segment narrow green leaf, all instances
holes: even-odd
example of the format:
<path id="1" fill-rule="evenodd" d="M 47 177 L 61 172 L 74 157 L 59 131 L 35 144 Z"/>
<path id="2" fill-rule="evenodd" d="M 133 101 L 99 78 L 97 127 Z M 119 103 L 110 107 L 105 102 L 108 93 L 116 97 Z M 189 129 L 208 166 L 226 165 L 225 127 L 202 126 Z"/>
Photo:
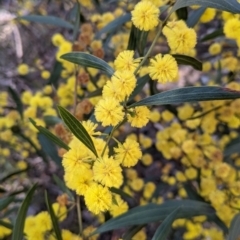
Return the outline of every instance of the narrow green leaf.
<path id="1" fill-rule="evenodd" d="M 105 72 L 108 76 L 112 76 L 114 72 L 114 71 L 107 62 L 97 57 L 87 53 L 81 52 L 69 52 L 71 53 L 67 53 L 61 56 L 61 58 L 70 62 L 80 65 L 84 67 L 89 67 L 101 70 Z"/>
<path id="2" fill-rule="evenodd" d="M 74 7 L 76 7 L 75 22 L 73 34 L 73 41 L 76 41 L 79 33 L 80 25 L 80 2 L 78 1 L 76 1 L 76 6 Z"/>
<path id="3" fill-rule="evenodd" d="M 57 240 L 62 240 L 61 230 L 60 229 L 58 223 L 57 217 L 56 217 L 51 204 L 47 193 L 45 190 L 45 199 L 48 210 L 49 213 L 52 221 L 54 233 L 55 233 L 56 237 Z"/>
<path id="4" fill-rule="evenodd" d="M 9 87 L 8 86 L 8 90 L 12 97 L 16 105 L 17 110 L 19 113 L 21 117 L 22 119 L 23 117 L 23 105 L 21 100 L 18 94 L 13 88 Z"/>
<path id="5" fill-rule="evenodd" d="M 191 11 L 187 20 L 187 26 L 191 28 L 193 28 L 198 22 L 205 11 L 206 9 L 206 7 L 201 7 L 196 10 Z"/>
<path id="6" fill-rule="evenodd" d="M 132 240 L 135 234 L 136 234 L 146 225 L 140 225 L 138 226 L 134 226 L 129 229 L 125 234 L 124 232 L 123 239 L 124 240 Z"/>
<path id="7" fill-rule="evenodd" d="M 238 213 L 233 219 L 230 225 L 229 234 L 228 240 L 236 240 L 240 238 L 240 214 Z"/>
<path id="8" fill-rule="evenodd" d="M 177 217 L 178 214 L 181 210 L 181 206 L 177 208 L 171 213 L 165 219 L 160 225 L 156 231 L 152 239 L 153 240 L 166 240 L 171 230 L 172 224 Z"/>
<path id="9" fill-rule="evenodd" d="M 144 55 L 144 50 L 146 46 L 148 35 L 149 32 L 147 31 L 140 31 L 138 28 L 138 35 L 137 40 L 138 38 L 137 45 L 137 46 L 140 57 L 143 57 Z"/>
<path id="10" fill-rule="evenodd" d="M 222 28 L 220 29 L 218 29 L 206 35 L 202 38 L 201 39 L 200 41 L 203 42 L 214 39 L 221 36 L 224 36 L 224 33 Z"/>
<path id="11" fill-rule="evenodd" d="M 12 196 L 8 197 L 7 197 L 0 199 L 0 211 L 4 210 L 12 201 L 13 203 L 14 197 Z"/>
<path id="12" fill-rule="evenodd" d="M 188 19 L 188 11 L 187 7 L 182 7 L 184 8 L 177 9 L 176 13 L 179 20 L 184 20 L 184 21 Z"/>
<path id="13" fill-rule="evenodd" d="M 190 185 L 192 184 L 186 183 L 184 184 L 184 188 L 186 191 L 187 195 L 189 199 L 194 200 L 200 201 L 204 202 L 204 199 L 194 190 L 193 186 Z"/>
<path id="14" fill-rule="evenodd" d="M 72 29 L 74 28 L 72 24 L 58 17 L 52 16 L 47 15 L 49 16 L 33 15 L 25 15 L 27 16 L 22 16 L 17 18 L 17 19 L 22 20 L 44 24 L 52 25 L 60 27 L 69 28 L 67 29 Z"/>
<path id="15" fill-rule="evenodd" d="M 58 145 L 58 146 L 67 150 L 71 149 L 70 148 L 69 146 L 56 136 L 53 134 L 47 129 L 41 126 L 38 126 L 34 120 L 30 118 L 29 119 L 30 121 L 39 131 L 41 133 L 49 139 L 54 143 Z"/>
<path id="16" fill-rule="evenodd" d="M 24 170 L 20 170 L 14 171 L 10 173 L 5 176 L 4 176 L 0 179 L 0 183 L 2 183 L 10 178 L 14 176 L 22 173 L 27 171 L 27 169 L 22 169 Z"/>
<path id="17" fill-rule="evenodd" d="M 55 63 L 51 72 L 51 74 L 47 84 L 52 85 L 56 88 L 58 87 L 58 82 L 61 76 L 61 72 L 63 68 L 62 65 L 63 64 L 58 61 L 55 61 Z"/>
<path id="18" fill-rule="evenodd" d="M 220 100 L 235 99 L 240 98 L 240 91 L 237 91 L 226 88 L 212 86 L 208 87 L 203 86 L 205 87 L 185 87 L 167 91 L 153 95 L 131 105 L 128 107 L 130 108 L 138 106 L 142 106 L 147 105 L 145 106 L 157 105 L 176 104 L 188 102 L 196 102 L 201 101 L 216 100 Z"/>
<path id="19" fill-rule="evenodd" d="M 98 88 L 98 89 L 94 91 L 89 93 L 87 97 L 88 98 L 96 97 L 97 96 L 101 96 L 102 94 L 102 92 L 103 88 Z"/>
<path id="20" fill-rule="evenodd" d="M 61 160 L 62 160 L 60 156 L 59 158 L 58 152 L 56 147 L 50 139 L 43 134 L 42 133 L 38 133 L 37 136 L 39 142 L 43 151 L 60 167 L 62 168 Z"/>
<path id="21" fill-rule="evenodd" d="M 224 153 L 224 157 L 227 157 L 234 153 L 240 153 L 240 147 L 239 149 L 240 143 L 240 137 L 238 137 L 234 139 L 230 142 L 229 142 L 225 148 Z"/>
<path id="22" fill-rule="evenodd" d="M 129 37 L 127 50 L 132 50 L 134 51 L 136 49 L 137 45 L 137 39 L 136 35 L 137 31 L 137 29 L 132 23 L 132 25 Z"/>
<path id="23" fill-rule="evenodd" d="M 136 95 L 141 92 L 143 88 L 149 80 L 151 80 L 150 76 L 148 74 L 146 75 L 145 75 L 137 80 L 137 85 L 134 90 L 131 94 L 129 98 L 129 101 L 133 100 Z"/>
<path id="24" fill-rule="evenodd" d="M 111 219 L 105 223 L 100 226 L 93 234 L 101 233 L 112 230 L 131 226 L 135 225 L 139 225 L 146 224 L 151 222 L 162 221 L 178 207 L 181 206 L 181 211 L 177 213 L 176 218 L 190 218 L 196 216 L 203 215 L 210 216 L 215 215 L 215 210 L 208 204 L 196 201 L 190 200 L 170 200 L 160 205 L 156 204 L 150 204 L 143 206 L 139 206 L 131 209 L 127 212 L 115 218 Z"/>
<path id="25" fill-rule="evenodd" d="M 213 8 L 224 11 L 235 13 L 240 13 L 240 5 L 237 0 L 196 0 L 177 0 L 170 12 L 171 13 L 175 12 L 176 10 L 181 8 L 190 6 L 195 5 L 199 5 L 203 7 L 209 8 Z"/>
<path id="26" fill-rule="evenodd" d="M 116 187 L 111 187 L 110 190 L 111 192 L 119 195 L 123 198 L 128 198 L 133 199 L 133 197 L 123 191 L 123 190 L 115 188 Z"/>
<path id="27" fill-rule="evenodd" d="M 192 57 L 184 55 L 178 54 L 173 54 L 172 56 L 174 57 L 178 64 L 186 65 L 190 65 L 191 66 L 197 70 L 202 70 L 202 62 L 201 62 L 198 60 Z"/>
<path id="28" fill-rule="evenodd" d="M 68 111 L 62 107 L 60 106 L 58 106 L 59 114 L 60 112 L 61 117 L 66 125 L 73 134 L 88 148 L 97 156 L 97 152 L 95 148 L 94 144 L 91 138 L 86 130 L 80 122 Z"/>
<path id="29" fill-rule="evenodd" d="M 59 123 L 63 123 L 63 122 L 59 117 L 55 116 L 54 116 L 47 115 L 43 116 L 43 119 L 47 126 L 53 126 Z"/>
<path id="30" fill-rule="evenodd" d="M 67 188 L 65 184 L 58 176 L 54 174 L 53 177 L 53 178 L 55 182 L 65 194 L 66 192 L 67 194 L 70 198 L 73 202 L 74 201 L 74 197 L 71 191 Z"/>
<path id="31" fill-rule="evenodd" d="M 121 26 L 127 22 L 131 20 L 131 15 L 132 14 L 128 13 L 124 15 L 119 17 L 112 21 L 103 28 L 98 32 L 96 34 L 96 38 L 100 38 L 102 34 L 107 33 L 111 33 L 109 32 L 115 31 Z"/>
<path id="32" fill-rule="evenodd" d="M 0 219 L 0 226 L 3 226 L 7 228 L 12 230 L 13 229 L 13 225 L 10 223 Z"/>
<path id="33" fill-rule="evenodd" d="M 28 208 L 32 199 L 32 198 L 37 186 L 37 184 L 34 184 L 30 190 L 28 192 L 18 212 L 16 220 L 14 226 L 12 234 L 12 240 L 22 240 L 23 238 L 23 233 L 25 220 Z"/>

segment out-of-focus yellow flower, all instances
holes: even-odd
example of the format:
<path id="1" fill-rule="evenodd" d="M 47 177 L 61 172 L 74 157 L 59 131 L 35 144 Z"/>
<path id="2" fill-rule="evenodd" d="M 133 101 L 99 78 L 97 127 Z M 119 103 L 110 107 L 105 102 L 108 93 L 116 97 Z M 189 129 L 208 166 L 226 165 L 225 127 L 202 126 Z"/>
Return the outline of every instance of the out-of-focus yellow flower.
<path id="1" fill-rule="evenodd" d="M 28 74 L 29 72 L 29 66 L 26 64 L 20 64 L 17 69 L 18 73 L 23 76 Z"/>

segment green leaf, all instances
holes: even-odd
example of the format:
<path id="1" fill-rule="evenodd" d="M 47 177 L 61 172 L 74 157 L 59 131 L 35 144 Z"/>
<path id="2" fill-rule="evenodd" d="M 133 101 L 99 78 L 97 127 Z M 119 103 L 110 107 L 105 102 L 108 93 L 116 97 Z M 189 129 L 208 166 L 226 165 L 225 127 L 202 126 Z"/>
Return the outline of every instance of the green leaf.
<path id="1" fill-rule="evenodd" d="M 127 212 L 115 218 L 111 219 L 99 227 L 93 234 L 101 233 L 112 230 L 131 226 L 135 225 L 139 225 L 146 224 L 151 222 L 162 221 L 178 207 L 181 206 L 181 211 L 177 214 L 176 218 L 190 218 L 195 216 L 204 215 L 208 216 L 215 215 L 214 209 L 208 204 L 196 201 L 190 200 L 170 200 L 160 205 L 156 204 L 150 204 L 143 206 L 139 206 L 131 209 Z"/>
<path id="2" fill-rule="evenodd" d="M 80 25 L 80 2 L 78 1 L 76 1 L 76 7 L 75 5 L 76 9 L 75 18 L 75 22 L 73 34 L 73 42 L 76 41 L 79 33 Z"/>
<path id="3" fill-rule="evenodd" d="M 73 134 L 88 148 L 97 156 L 97 152 L 95 148 L 94 144 L 91 138 L 86 130 L 80 122 L 68 111 L 62 107 L 60 106 L 58 106 L 59 114 L 60 112 L 61 117 L 66 125 Z"/>
<path id="4" fill-rule="evenodd" d="M 135 96 L 142 91 L 143 88 L 149 80 L 151 80 L 150 76 L 148 74 L 146 75 L 145 75 L 137 80 L 137 85 L 134 90 L 131 94 L 129 98 L 129 101 L 134 99 Z"/>
<path id="5" fill-rule="evenodd" d="M 138 233 L 145 225 L 141 225 L 137 226 L 134 226 L 127 230 L 126 234 L 125 232 L 122 239 L 127 240 L 132 240 L 134 235 Z"/>
<path id="6" fill-rule="evenodd" d="M 138 32 L 137 39 L 138 39 L 137 43 L 137 47 L 139 54 L 140 57 L 143 57 L 144 55 L 144 50 L 146 46 L 148 35 L 149 32 L 147 31 L 140 31 L 138 28 Z"/>
<path id="7" fill-rule="evenodd" d="M 12 201 L 13 203 L 14 197 L 12 196 L 8 197 L 7 197 L 0 199 L 0 211 L 4 210 Z"/>
<path id="8" fill-rule="evenodd" d="M 129 37 L 127 50 L 132 50 L 134 51 L 136 49 L 137 45 L 137 39 L 136 35 L 137 31 L 137 29 L 132 23 L 132 25 Z"/>
<path id="9" fill-rule="evenodd" d="M 238 137 L 234 139 L 230 142 L 229 142 L 225 148 L 224 153 L 224 157 L 227 157 L 231 155 L 232 154 L 236 153 L 240 153 L 240 147 L 239 149 L 240 143 L 240 137 Z"/>
<path id="10" fill-rule="evenodd" d="M 48 211 L 50 215 L 52 221 L 53 227 L 54 233 L 55 231 L 56 239 L 58 240 L 62 240 L 61 230 L 60 229 L 58 223 L 57 217 L 56 217 L 51 204 L 47 193 L 45 190 L 45 200 L 47 205 Z"/>
<path id="11" fill-rule="evenodd" d="M 201 39 L 200 41 L 203 42 L 214 39 L 221 36 L 224 36 L 223 28 L 219 29 L 218 29 L 206 35 L 202 38 Z"/>
<path id="12" fill-rule="evenodd" d="M 201 7 L 196 10 L 191 11 L 187 20 L 187 26 L 191 28 L 193 28 L 198 22 L 205 11 L 206 9 L 205 7 Z"/>
<path id="13" fill-rule="evenodd" d="M 87 97 L 88 98 L 96 97 L 97 96 L 101 96 L 102 94 L 102 92 L 103 88 L 98 88 L 98 89 L 94 91 L 89 93 Z"/>
<path id="14" fill-rule="evenodd" d="M 206 101 L 211 100 L 220 100 L 235 99 L 240 98 L 240 91 L 237 91 L 226 88 L 212 86 L 208 87 L 209 86 L 203 87 L 185 87 L 167 91 L 153 95 L 131 105 L 127 107 L 130 108 L 138 106 L 142 106 L 147 105 L 145 106 L 157 105 L 176 104 L 190 102 Z"/>
<path id="15" fill-rule="evenodd" d="M 25 15 L 27 16 L 23 16 L 16 18 L 19 20 L 24 20 L 28 21 L 33 22 L 44 24 L 52 25 L 60 27 L 68 28 L 69 29 L 73 29 L 74 27 L 73 25 L 66 21 L 58 17 L 53 16 L 49 16 L 33 15 Z"/>
<path id="16" fill-rule="evenodd" d="M 240 235 L 240 214 L 238 213 L 233 219 L 230 225 L 229 234 L 228 240 L 235 240 L 239 239 Z"/>
<path id="17" fill-rule="evenodd" d="M 22 240 L 23 238 L 23 233 L 25 220 L 28 208 L 32 199 L 32 198 L 37 186 L 37 184 L 34 184 L 30 190 L 28 192 L 18 212 L 16 220 L 14 226 L 12 234 L 12 240 Z"/>
<path id="18" fill-rule="evenodd" d="M 55 116 L 54 116 L 47 115 L 43 116 L 43 119 L 47 126 L 53 126 L 59 123 L 63 123 L 63 122 L 59 117 Z"/>
<path id="19" fill-rule="evenodd" d="M 53 178 L 55 182 L 65 194 L 66 192 L 67 194 L 70 198 L 73 202 L 74 201 L 74 197 L 71 191 L 67 188 L 65 184 L 58 176 L 54 174 L 53 177 Z"/>
<path id="20" fill-rule="evenodd" d="M 178 0 L 174 5 L 170 13 L 172 13 L 181 8 L 190 6 L 195 5 L 199 5 L 203 7 L 210 8 L 214 8 L 219 10 L 226 11 L 234 13 L 240 13 L 240 4 L 236 1 L 238 0 Z"/>
<path id="21" fill-rule="evenodd" d="M 184 20 L 184 21 L 188 19 L 188 11 L 187 7 L 185 7 L 178 9 L 176 12 L 177 16 L 179 20 Z"/>
<path id="22" fill-rule="evenodd" d="M 123 190 L 115 188 L 116 187 L 111 187 L 110 190 L 111 192 L 119 195 L 123 198 L 128 198 L 133 199 L 133 197 L 123 191 Z"/>
<path id="23" fill-rule="evenodd" d="M 127 22 L 131 20 L 131 15 L 132 14 L 128 13 L 124 15 L 119 17 L 112 21 L 103 28 L 98 32 L 96 34 L 96 38 L 100 38 L 102 34 L 107 33 L 109 33 L 113 31 L 116 31 L 117 29 L 118 28 Z"/>
<path id="24" fill-rule="evenodd" d="M 7 228 L 12 230 L 13 229 L 13 225 L 10 223 L 0 219 L 0 226 L 3 226 Z"/>
<path id="25" fill-rule="evenodd" d="M 114 71 L 107 62 L 97 57 L 87 53 L 81 52 L 69 52 L 71 53 L 67 53 L 61 56 L 61 58 L 70 62 L 80 65 L 84 67 L 89 67 L 101 70 L 110 76 L 112 76 L 114 72 Z"/>
<path id="26" fill-rule="evenodd" d="M 52 69 L 50 77 L 47 84 L 49 85 L 53 85 L 56 89 L 58 86 L 58 80 L 60 79 L 62 70 L 63 69 L 62 65 L 63 64 L 58 61 L 55 61 L 55 63 L 53 69 Z"/>
<path id="27" fill-rule="evenodd" d="M 201 62 L 198 60 L 192 57 L 184 55 L 178 54 L 173 54 L 172 56 L 174 57 L 178 64 L 186 65 L 190 65 L 191 66 L 197 70 L 202 70 L 202 62 Z"/>
<path id="28" fill-rule="evenodd" d="M 17 110 L 19 113 L 22 119 L 23 119 L 23 105 L 21 100 L 18 94 L 13 88 L 9 87 L 8 86 L 8 90 L 11 95 L 13 99 L 16 104 Z"/>
<path id="29" fill-rule="evenodd" d="M 27 171 L 27 169 L 22 169 L 24 170 L 20 170 L 14 171 L 10 173 L 5 176 L 4 176 L 0 179 L 0 183 L 2 183 L 10 178 L 14 176 L 22 173 Z"/>
<path id="30" fill-rule="evenodd" d="M 39 142 L 43 151 L 49 156 L 50 156 L 53 161 L 60 167 L 62 168 L 61 160 L 62 160 L 60 156 L 59 157 L 57 149 L 56 147 L 50 139 L 43 134 L 42 133 L 38 133 L 37 136 Z"/>
<path id="31" fill-rule="evenodd" d="M 152 239 L 153 240 L 163 240 L 167 239 L 167 237 L 170 232 L 172 224 L 177 217 L 177 216 L 181 210 L 181 206 L 177 208 L 171 213 L 165 219 L 160 225 L 156 231 Z"/>
<path id="32" fill-rule="evenodd" d="M 29 119 L 30 121 L 39 131 L 41 133 L 44 135 L 54 143 L 58 145 L 60 147 L 66 149 L 64 150 L 69 150 L 70 148 L 69 146 L 56 136 L 53 134 L 47 129 L 41 126 L 38 126 L 34 120 L 30 118 Z"/>

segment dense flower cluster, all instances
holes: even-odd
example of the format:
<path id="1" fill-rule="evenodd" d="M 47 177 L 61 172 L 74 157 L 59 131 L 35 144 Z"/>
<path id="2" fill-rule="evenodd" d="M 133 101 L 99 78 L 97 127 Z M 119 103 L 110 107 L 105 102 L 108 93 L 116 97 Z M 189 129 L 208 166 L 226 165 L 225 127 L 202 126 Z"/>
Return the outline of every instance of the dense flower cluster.
<path id="1" fill-rule="evenodd" d="M 118 195 L 117 199 L 121 204 L 118 206 L 114 206 L 113 194 L 110 190 L 111 187 L 119 188 L 123 183 L 122 167 L 126 166 L 129 167 L 136 165 L 136 164 L 142 155 L 139 145 L 136 141 L 127 139 L 123 145 L 119 145 L 114 151 L 116 155 L 109 156 L 109 151 L 108 147 L 103 139 L 98 137 L 93 137 L 96 132 L 91 132 L 87 129 L 89 133 L 91 133 L 93 141 L 99 157 L 94 156 L 92 152 L 82 143 L 78 139 L 74 137 L 69 144 L 70 150 L 63 155 L 63 164 L 65 172 L 64 178 L 67 186 L 78 194 L 83 195 L 88 209 L 95 214 L 99 214 L 108 210 L 113 209 L 114 215 L 119 214 L 127 210 L 127 205 Z M 97 126 L 88 121 L 88 124 L 96 127 Z M 86 127 L 87 124 L 83 122 Z"/>
<path id="2" fill-rule="evenodd" d="M 117 1 L 115 10 L 105 12 L 105 4 L 101 13 L 97 13 L 94 1 L 79 0 L 81 16 L 84 20 L 74 41 L 66 34 L 54 33 L 51 40 L 56 52 L 54 68 L 59 69 L 59 80 L 55 79 L 56 73 L 52 73 L 48 66 L 38 59 L 33 63 L 20 63 L 16 68 L 16 75 L 21 79 L 37 75 L 44 87 L 40 90 L 31 90 L 25 86 L 19 93 L 20 106 L 13 93 L 5 91 L 0 91 L 0 164 L 5 164 L 9 170 L 26 170 L 31 159 L 38 155 L 47 161 L 55 156 L 46 157 L 47 148 L 41 140 L 41 135 L 29 121 L 29 117 L 39 126 L 46 127 L 70 147 L 68 151 L 61 148 L 55 150 L 64 170 L 63 180 L 68 188 L 85 201 L 85 207 L 98 218 L 98 222 L 104 222 L 106 210 L 113 218 L 128 211 L 133 197 L 138 206 L 153 203 L 160 204 L 169 199 L 181 199 L 190 198 L 191 190 L 200 199 L 211 204 L 220 220 L 228 227 L 240 208 L 240 177 L 238 169 L 240 165 L 239 154 L 228 151 L 228 144 L 239 138 L 240 120 L 240 100 L 229 100 L 177 105 L 177 107 L 166 106 L 154 107 L 130 105 L 146 96 L 170 88 L 168 82 L 174 85 L 182 76 L 184 69 L 180 65 L 189 61 L 193 67 L 200 64 L 192 57 L 199 57 L 202 61 L 203 75 L 197 83 L 187 78 L 178 85 L 202 85 L 212 86 L 220 83 L 232 91 L 240 91 L 240 84 L 236 81 L 239 77 L 240 24 L 239 15 L 207 8 L 199 19 L 200 25 L 190 28 L 189 22 L 180 19 L 175 12 L 166 18 L 166 22 L 162 21 L 171 9 L 172 1 L 162 0 L 140 0 L 135 5 L 130 1 Z M 181 229 L 183 239 L 224 239 L 224 234 L 203 215 L 189 219 L 177 219 L 172 226 L 175 230 Z M 52 222 L 48 211 L 43 211 L 33 216 L 28 216 L 25 221 L 24 232 L 26 240 L 55 240 Z M 56 109 L 57 105 L 70 109 L 86 130 L 93 142 L 97 155 L 90 150 L 63 125 Z M 110 77 L 101 69 L 79 66 L 63 59 L 62 55 L 73 51 L 90 54 L 101 60 L 106 60 L 113 73 Z M 199 36 L 202 32 L 201 26 L 216 20 L 222 29 L 221 37 L 207 40 Z M 66 220 L 70 208 L 66 205 L 56 202 L 51 206 L 59 222 Z M 85 238 L 95 229 L 91 226 L 84 229 L 82 238 L 66 229 L 61 229 L 62 239 L 80 240 Z M 114 31 L 103 28 L 115 19 L 127 17 L 132 16 Z M 0 225 L 0 238 L 4 238 L 12 234 L 10 229 Z M 131 239 L 148 239 L 144 228 Z M 200 6 L 192 6 L 188 11 L 197 11 Z M 116 188 L 123 192 L 123 196 L 116 193 Z M 10 223 L 10 218 L 4 218 L 3 222 Z M 130 202 L 124 198 L 124 194 L 131 198 Z M 95 235 L 88 239 L 96 239 Z M 147 56 L 149 48 L 151 53 Z M 143 82 L 148 78 L 148 83 Z M 206 49 L 203 55 L 202 49 Z"/>

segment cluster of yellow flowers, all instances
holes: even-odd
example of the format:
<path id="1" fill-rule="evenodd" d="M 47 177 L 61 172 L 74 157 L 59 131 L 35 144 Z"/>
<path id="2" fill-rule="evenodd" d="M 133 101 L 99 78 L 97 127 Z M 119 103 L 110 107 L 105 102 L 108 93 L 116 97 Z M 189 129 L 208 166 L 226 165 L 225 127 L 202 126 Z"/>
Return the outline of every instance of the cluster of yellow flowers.
<path id="1" fill-rule="evenodd" d="M 65 172 L 64 177 L 67 186 L 78 194 L 84 196 L 85 201 L 87 206 L 90 211 L 96 214 L 109 210 L 112 215 L 115 216 L 120 214 L 128 210 L 128 205 L 117 195 L 111 193 L 110 187 L 119 188 L 123 183 L 122 167 L 131 167 L 137 164 L 142 155 L 139 145 L 136 141 L 127 138 L 123 144 L 119 143 L 117 147 L 114 148 L 114 154 L 109 155 L 109 150 L 106 141 L 102 140 L 100 132 L 95 132 L 97 125 L 88 120 L 88 121 L 82 123 L 85 128 L 91 136 L 99 157 L 97 157 L 82 143 L 78 139 L 74 137 L 69 144 L 70 150 L 63 155 L 63 164 Z M 113 198 L 118 204 L 114 204 Z"/>
<path id="2" fill-rule="evenodd" d="M 174 54 L 180 54 L 192 56 L 196 55 L 197 34 L 201 29 L 198 24 L 195 28 L 189 28 L 184 20 L 176 20 L 176 15 L 172 14 L 167 22 L 162 22 L 160 7 L 164 6 L 168 1 L 164 0 L 141 0 L 135 5 L 120 1 L 115 11 L 98 14 L 92 14 L 86 18 L 87 23 L 81 24 L 79 37 L 72 43 L 59 33 L 53 35 L 52 43 L 56 48 L 56 61 L 62 66 L 61 79 L 57 87 L 47 85 L 40 91 L 33 93 L 28 90 L 21 92 L 21 100 L 24 106 L 23 119 L 16 110 L 8 110 L 9 96 L 7 92 L 0 92 L 0 142 L 4 144 L 0 149 L 0 154 L 4 159 L 12 155 L 7 144 L 21 155 L 19 159 L 24 160 L 37 150 L 28 142 L 22 142 L 14 132 L 14 126 L 21 126 L 21 133 L 32 141 L 38 150 L 41 147 L 37 139 L 37 130 L 29 124 L 28 118 L 32 118 L 37 124 L 46 127 L 46 123 L 41 118 L 48 116 L 57 116 L 55 104 L 70 108 L 75 104 L 76 110 L 74 114 L 80 121 L 90 136 L 97 151 L 97 157 L 81 142 L 64 129 L 62 125 L 55 126 L 55 131 L 71 148 L 67 151 L 59 151 L 63 159 L 64 179 L 67 187 L 83 197 L 88 210 L 99 217 L 107 211 L 114 217 L 128 211 L 129 206 L 118 194 L 114 193 L 114 188 L 119 188 L 132 197 L 138 197 L 139 206 L 152 202 L 160 204 L 166 199 L 177 197 L 184 198 L 188 197 L 185 185 L 193 184 L 198 194 L 215 208 L 219 218 L 228 226 L 240 208 L 240 175 L 237 169 L 240 165 L 240 160 L 237 154 L 230 156 L 228 163 L 224 158 L 224 150 L 228 143 L 238 136 L 240 107 L 240 100 L 228 101 L 202 102 L 198 105 L 185 104 L 177 107 L 176 111 L 171 111 L 167 108 L 151 109 L 145 106 L 130 108 L 128 106 L 132 93 L 138 85 L 138 77 L 149 75 L 152 80 L 160 84 L 177 81 L 179 77 L 179 67 Z M 225 37 L 236 41 L 235 51 L 221 52 L 225 45 L 222 39 L 211 42 L 208 48 L 209 57 L 214 56 L 213 60 L 203 62 L 203 72 L 209 72 L 213 66 L 216 70 L 220 67 L 228 72 L 238 73 L 239 61 L 234 55 L 236 49 L 240 49 L 240 22 L 239 15 L 222 12 L 221 16 L 215 9 L 206 9 L 200 19 L 202 24 L 212 21 L 216 16 L 221 17 Z M 152 43 L 153 37 L 161 30 L 161 34 L 155 45 L 156 49 L 164 42 L 168 49 L 147 58 L 142 66 L 143 57 L 135 57 L 135 52 L 127 49 L 130 29 L 132 25 L 139 31 L 149 32 L 146 44 Z M 204 215 L 190 219 L 178 219 L 173 224 L 174 228 L 186 228 L 183 239 L 191 239 L 203 237 L 214 239 L 224 239 L 223 232 L 212 226 L 205 227 L 204 223 L 208 221 Z M 55 240 L 51 219 L 47 212 L 41 212 L 35 216 L 27 216 L 24 231 L 28 240 L 35 239 Z M 68 61 L 61 59 L 62 55 L 71 51 L 86 52 L 102 59 L 106 56 L 108 63 L 115 71 L 110 78 L 97 69 L 78 67 Z M 94 31 L 103 29 L 107 24 L 131 10 L 131 21 L 127 22 L 118 32 L 105 42 L 96 38 Z M 156 133 L 155 138 L 147 136 L 143 133 L 138 134 L 129 134 L 124 141 L 117 140 L 123 138 L 122 133 L 131 127 L 144 128 L 149 122 Z M 137 165 L 140 159 L 140 166 L 147 170 L 156 165 L 157 181 L 142 176 L 133 167 Z M 52 206 L 60 222 L 66 218 L 68 209 L 64 206 L 54 202 Z M 35 69 L 24 63 L 18 66 L 17 70 L 20 76 L 30 74 Z M 160 180 L 170 186 L 170 191 L 159 197 L 157 185 Z M 79 240 L 83 239 L 67 230 L 62 230 L 63 239 Z M 90 11 L 94 11 L 94 5 L 91 1 L 79 0 L 79 3 Z M 96 122 L 90 120 L 84 121 L 84 114 L 90 114 L 94 107 Z M 41 78 L 50 79 L 50 72 L 41 66 Z M 0 238 L 11 234 L 10 230 L 0 226 Z M 231 89 L 240 91 L 240 84 L 233 82 L 225 86 Z M 116 131 L 111 135 L 99 132 L 102 126 Z M 146 239 L 146 231 L 141 231 L 132 239 Z M 94 91 L 102 89 L 102 96 L 89 97 Z M 114 140 L 117 145 L 112 148 L 108 145 L 110 140 Z M 222 81 L 226 83 L 230 80 L 223 76 Z M 77 105 L 76 96 L 82 101 Z M 209 81 L 208 85 L 215 85 L 214 81 Z M 142 98 L 138 94 L 134 100 Z M 156 156 L 151 154 L 156 150 Z M 144 89 L 144 94 L 149 92 Z"/>

